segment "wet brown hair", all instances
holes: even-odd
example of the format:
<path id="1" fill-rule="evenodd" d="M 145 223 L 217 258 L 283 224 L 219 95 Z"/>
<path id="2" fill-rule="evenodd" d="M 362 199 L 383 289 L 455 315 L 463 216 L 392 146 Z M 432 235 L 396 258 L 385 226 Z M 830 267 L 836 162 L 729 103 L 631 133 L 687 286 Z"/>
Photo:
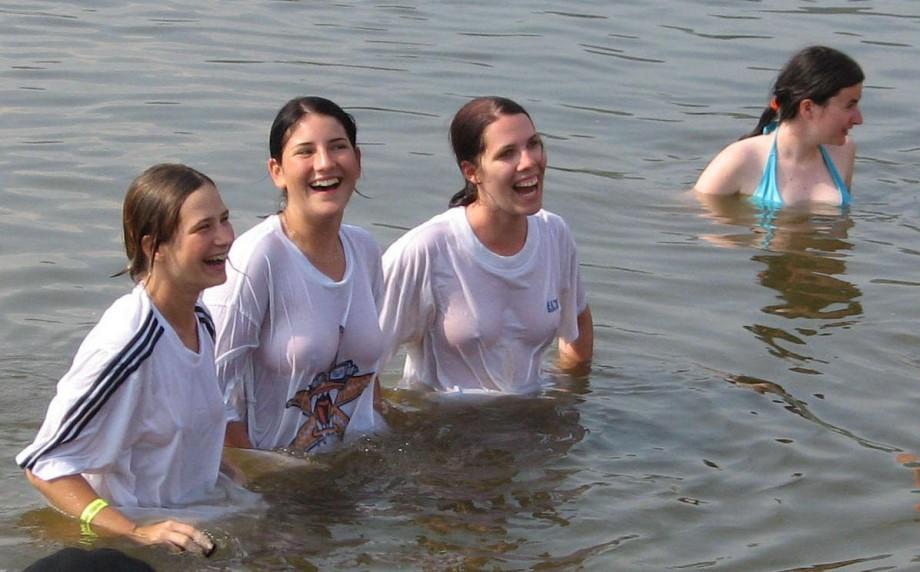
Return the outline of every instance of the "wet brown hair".
<path id="1" fill-rule="evenodd" d="M 135 179 L 128 188 L 123 207 L 123 221 L 124 243 L 129 265 L 116 275 L 128 273 L 134 282 L 144 279 L 151 269 L 151 263 L 141 244 L 145 236 L 152 237 L 152 252 L 156 252 L 160 245 L 172 239 L 178 227 L 180 210 L 186 199 L 195 191 L 206 185 L 216 186 L 211 178 L 186 165 L 163 163 L 150 167 Z"/>

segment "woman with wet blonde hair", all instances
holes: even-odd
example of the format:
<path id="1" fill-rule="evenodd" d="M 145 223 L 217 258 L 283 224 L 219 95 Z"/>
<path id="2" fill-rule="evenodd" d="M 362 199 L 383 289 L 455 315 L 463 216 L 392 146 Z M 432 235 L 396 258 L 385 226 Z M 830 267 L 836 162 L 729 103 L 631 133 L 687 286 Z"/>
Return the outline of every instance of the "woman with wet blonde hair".
<path id="1" fill-rule="evenodd" d="M 137 285 L 109 308 L 82 343 L 69 370 L 61 380 L 36 439 L 16 457 L 31 483 L 58 509 L 81 520 L 85 528 L 98 528 L 148 544 L 165 544 L 181 550 L 209 553 L 214 547 L 212 540 L 195 526 L 173 520 L 155 520 L 168 509 L 186 510 L 197 505 L 215 505 L 227 500 L 236 486 L 220 475 L 223 435 L 223 407 L 214 370 L 213 324 L 207 310 L 197 301 L 202 290 L 225 281 L 225 259 L 234 237 L 227 210 L 212 180 L 194 169 L 180 164 L 157 164 L 133 181 L 124 200 L 123 223 L 129 274 Z"/>

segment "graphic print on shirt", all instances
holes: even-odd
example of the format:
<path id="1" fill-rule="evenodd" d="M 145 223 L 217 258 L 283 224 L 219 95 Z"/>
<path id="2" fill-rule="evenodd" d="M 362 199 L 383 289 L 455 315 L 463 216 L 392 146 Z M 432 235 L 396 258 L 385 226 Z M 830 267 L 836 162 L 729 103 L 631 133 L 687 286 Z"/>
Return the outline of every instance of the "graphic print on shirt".
<path id="1" fill-rule="evenodd" d="M 343 411 L 342 407 L 358 398 L 372 380 L 374 372 L 358 375 L 359 369 L 352 360 L 337 363 L 327 372 L 322 372 L 316 375 L 307 389 L 301 390 L 286 402 L 286 407 L 299 407 L 307 419 L 301 426 L 290 446 L 294 449 L 306 452 L 326 441 L 327 437 L 334 435 L 343 435 L 351 417 Z"/>

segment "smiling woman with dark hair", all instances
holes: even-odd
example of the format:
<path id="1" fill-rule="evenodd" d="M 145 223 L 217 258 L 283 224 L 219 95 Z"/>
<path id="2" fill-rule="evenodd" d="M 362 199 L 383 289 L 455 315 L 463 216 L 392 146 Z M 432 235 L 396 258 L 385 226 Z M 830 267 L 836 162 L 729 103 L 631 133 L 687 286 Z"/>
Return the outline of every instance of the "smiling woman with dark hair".
<path id="1" fill-rule="evenodd" d="M 384 254 L 385 297 L 379 320 L 387 343 L 384 356 L 389 358 L 405 343 L 408 350 L 402 384 L 441 391 L 523 393 L 536 392 L 542 387 L 541 362 L 546 349 L 558 338 L 560 366 L 571 371 L 587 368 L 593 355 L 593 323 L 581 279 L 575 245 L 566 223 L 558 216 L 542 209 L 543 181 L 547 162 L 542 140 L 525 108 L 506 98 L 484 97 L 472 100 L 457 112 L 450 127 L 450 138 L 465 185 L 450 201 L 450 209 L 413 229 L 394 243 Z"/>
<path id="2" fill-rule="evenodd" d="M 864 75 L 859 65 L 847 55 L 832 48 L 814 45 L 797 52 L 786 64 L 775 81 L 770 101 L 754 130 L 719 153 L 703 171 L 694 187 L 697 192 L 708 195 L 750 195 L 755 202 L 769 208 L 814 202 L 845 206 L 850 203 L 856 145 L 849 136 L 849 131 L 864 121 L 859 106 L 862 94 Z"/>
<path id="3" fill-rule="evenodd" d="M 268 171 L 284 199 L 283 209 L 243 234 L 231 249 L 227 283 L 204 293 L 217 325 L 217 369 L 226 405 L 228 446 L 265 449 L 290 448 L 304 453 L 330 449 L 346 439 L 384 426 L 374 407 L 376 386 L 375 375 L 383 343 L 377 321 L 377 304 L 382 282 L 379 247 L 367 231 L 341 222 L 361 172 L 361 154 L 356 142 L 357 129 L 353 118 L 334 102 L 320 97 L 301 97 L 291 100 L 280 109 L 270 130 Z"/>

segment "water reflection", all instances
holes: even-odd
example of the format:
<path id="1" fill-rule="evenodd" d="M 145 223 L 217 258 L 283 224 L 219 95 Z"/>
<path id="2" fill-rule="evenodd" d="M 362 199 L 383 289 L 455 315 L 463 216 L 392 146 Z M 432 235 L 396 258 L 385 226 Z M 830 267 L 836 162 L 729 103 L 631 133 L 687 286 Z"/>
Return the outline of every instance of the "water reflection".
<path id="1" fill-rule="evenodd" d="M 238 514 L 204 526 L 219 544 L 217 553 L 207 560 L 136 545 L 121 538 L 82 538 L 78 523 L 47 507 L 24 513 L 16 528 L 25 531 L 53 551 L 62 546 L 115 547 L 151 563 L 157 569 L 315 569 L 329 567 L 356 567 L 364 569 L 480 569 L 516 561 L 527 567 L 553 557 L 545 549 L 534 555 L 534 536 L 551 535 L 567 526 L 592 485 L 573 482 L 581 466 L 565 461 L 571 447 L 582 441 L 588 431 L 581 425 L 579 407 L 588 392 L 586 378 L 559 379 L 552 390 L 538 397 L 501 396 L 476 399 L 436 396 L 409 391 L 388 391 L 390 432 L 361 440 L 332 453 L 300 458 L 273 453 L 239 454 L 233 459 L 250 478 L 246 486 L 262 494 L 269 508 L 258 514 Z"/>
<path id="2" fill-rule="evenodd" d="M 763 395 L 768 393 L 777 397 L 777 401 L 783 404 L 785 409 L 832 432 L 854 441 L 862 446 L 888 453 L 898 452 L 899 448 L 877 441 L 871 440 L 856 434 L 849 430 L 821 419 L 811 410 L 806 402 L 795 397 L 779 384 L 764 379 L 743 375 L 726 375 L 725 380 L 740 387 L 745 387 Z M 816 399 L 824 399 L 823 395 L 815 394 Z"/>
<path id="3" fill-rule="evenodd" d="M 568 526 L 571 513 L 588 487 L 571 485 L 569 477 L 578 471 L 562 462 L 568 451 L 586 435 L 577 406 L 583 399 L 584 387 L 572 381 L 572 389 L 562 386 L 541 397 L 504 396 L 476 399 L 436 396 L 407 391 L 388 391 L 391 410 L 387 416 L 391 432 L 361 441 L 334 453 L 316 456 L 312 462 L 260 474 L 248 485 L 263 494 L 270 507 L 266 516 L 271 527 L 234 526 L 233 535 L 246 539 L 245 553 L 235 555 L 249 564 L 304 567 L 307 563 L 357 564 L 347 559 L 364 553 L 364 566 L 402 567 L 484 566 L 526 556 L 514 553 L 529 542 L 519 534 L 522 525 L 539 531 Z"/>
<path id="4" fill-rule="evenodd" d="M 720 246 L 757 248 L 756 253 L 750 259 L 765 266 L 756 276 L 760 284 L 778 293 L 779 302 L 762 307 L 761 312 L 793 321 L 791 328 L 784 328 L 771 324 L 756 323 L 744 327 L 766 345 L 771 355 L 796 362 L 824 362 L 805 353 L 805 337 L 828 334 L 830 329 L 851 326 L 862 316 L 861 289 L 845 279 L 847 270 L 845 261 L 853 247 L 847 236 L 854 223 L 847 213 L 835 207 L 816 206 L 807 211 L 791 209 L 772 211 L 760 209 L 748 201 L 730 197 L 700 197 L 708 218 L 720 223 L 745 228 L 744 232 L 703 235 L 704 240 Z M 819 320 L 816 325 L 802 320 Z M 788 349 L 790 345 L 800 349 Z"/>

